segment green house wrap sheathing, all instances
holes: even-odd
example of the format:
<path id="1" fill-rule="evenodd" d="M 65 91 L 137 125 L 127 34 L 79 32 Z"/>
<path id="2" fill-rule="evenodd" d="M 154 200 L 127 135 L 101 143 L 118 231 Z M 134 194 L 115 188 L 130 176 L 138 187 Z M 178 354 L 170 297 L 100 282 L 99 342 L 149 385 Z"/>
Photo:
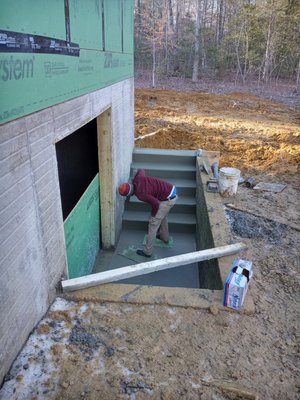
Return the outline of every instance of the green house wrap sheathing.
<path id="1" fill-rule="evenodd" d="M 69 278 L 74 278 L 86 275 L 92 271 L 100 246 L 100 223 L 99 178 L 99 174 L 97 174 L 65 221 L 64 226 L 68 265 L 68 272 Z"/>
<path id="2" fill-rule="evenodd" d="M 102 88 L 133 76 L 133 0 L 1 0 L 0 29 L 0 124 L 14 119 Z"/>

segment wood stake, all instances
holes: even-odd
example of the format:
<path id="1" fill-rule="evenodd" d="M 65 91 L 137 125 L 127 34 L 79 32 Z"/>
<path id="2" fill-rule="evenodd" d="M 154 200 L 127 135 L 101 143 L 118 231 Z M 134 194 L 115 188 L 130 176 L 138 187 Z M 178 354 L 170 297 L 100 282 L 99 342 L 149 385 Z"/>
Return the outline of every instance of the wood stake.
<path id="1" fill-rule="evenodd" d="M 66 292 L 84 288 L 92 287 L 97 285 L 129 278 L 141 275 L 163 270 L 190 264 L 197 262 L 221 257 L 237 253 L 238 252 L 247 248 L 246 244 L 240 243 L 229 245 L 179 255 L 142 263 L 120 268 L 98 273 L 92 274 L 77 278 L 62 281 L 62 288 L 64 292 Z"/>

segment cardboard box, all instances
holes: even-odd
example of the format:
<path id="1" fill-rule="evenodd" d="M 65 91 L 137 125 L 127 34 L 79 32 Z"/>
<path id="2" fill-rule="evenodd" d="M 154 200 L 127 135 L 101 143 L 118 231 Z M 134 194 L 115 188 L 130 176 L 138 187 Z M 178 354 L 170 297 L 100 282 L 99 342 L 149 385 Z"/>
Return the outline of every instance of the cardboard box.
<path id="1" fill-rule="evenodd" d="M 233 265 L 225 283 L 224 292 L 224 296 L 223 305 L 237 310 L 241 309 L 248 289 L 249 283 L 253 275 L 252 266 L 252 262 L 248 260 L 243 260 L 238 258 L 234 260 Z"/>

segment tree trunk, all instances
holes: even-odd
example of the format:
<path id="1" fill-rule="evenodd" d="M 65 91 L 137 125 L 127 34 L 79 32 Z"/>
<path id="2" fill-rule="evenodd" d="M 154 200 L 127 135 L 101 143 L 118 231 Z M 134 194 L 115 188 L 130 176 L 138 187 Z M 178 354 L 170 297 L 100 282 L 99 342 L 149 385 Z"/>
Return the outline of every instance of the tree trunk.
<path id="1" fill-rule="evenodd" d="M 177 1 L 176 4 L 176 22 L 174 36 L 175 49 L 174 56 L 174 65 L 173 69 L 176 74 L 177 74 L 180 69 L 180 65 L 179 60 L 177 54 L 178 54 L 179 42 L 180 22 L 180 18 L 179 1 Z"/>
<path id="2" fill-rule="evenodd" d="M 198 0 L 197 5 L 196 21 L 195 28 L 195 32 L 194 53 L 194 59 L 193 64 L 192 81 L 197 83 L 198 79 L 199 60 L 200 52 L 200 44 L 199 35 L 201 18 L 200 17 L 201 12 L 200 9 L 201 4 L 201 0 Z"/>
<path id="3" fill-rule="evenodd" d="M 299 57 L 298 67 L 296 81 L 296 91 L 298 91 L 298 87 L 300 83 L 300 59 Z"/>
<path id="4" fill-rule="evenodd" d="M 245 82 L 245 80 L 247 73 L 248 66 L 249 54 L 249 41 L 248 32 L 246 32 L 245 47 L 244 63 L 243 74 L 243 82 Z"/>
<path id="5" fill-rule="evenodd" d="M 275 18 L 273 12 L 272 12 L 269 19 L 267 35 L 266 47 L 264 64 L 262 77 L 265 82 L 269 81 L 270 76 L 270 72 L 272 67 L 273 49 L 273 42 L 272 44 L 273 36 L 273 26 Z"/>
<path id="6" fill-rule="evenodd" d="M 155 33 L 155 11 L 154 6 L 155 8 L 154 0 L 152 0 L 152 31 L 153 29 L 152 36 L 152 87 L 155 88 L 156 86 L 156 52 Z"/>
<path id="7" fill-rule="evenodd" d="M 169 22 L 171 27 L 175 26 L 174 25 L 173 16 L 173 11 L 172 0 L 168 0 L 168 8 Z"/>
<path id="8" fill-rule="evenodd" d="M 204 0 L 202 13 L 201 20 L 201 28 L 200 32 L 201 40 L 202 60 L 202 71 L 206 69 L 206 55 L 205 36 L 204 31 L 203 27 L 204 27 L 206 22 L 207 8 L 207 0 Z"/>
<path id="9" fill-rule="evenodd" d="M 237 81 L 239 73 L 240 73 L 243 83 L 245 83 L 244 78 L 243 72 L 241 66 L 239 50 L 240 46 L 240 38 L 242 34 L 243 28 L 242 26 L 241 29 L 239 36 L 238 34 L 238 39 L 236 44 L 235 45 L 236 52 L 237 66 L 237 71 L 236 75 L 235 84 L 237 84 Z"/>
<path id="10" fill-rule="evenodd" d="M 141 1 L 139 0 L 137 0 L 137 13 L 138 25 L 140 31 L 141 28 L 141 24 L 142 26 L 141 21 Z"/>
<path id="11" fill-rule="evenodd" d="M 168 49 L 169 45 L 169 40 L 170 22 L 170 11 L 169 9 L 171 0 L 168 0 L 170 1 L 166 4 L 167 8 L 166 15 L 165 34 L 165 72 L 168 77 L 169 74 L 169 53 Z"/>
<path id="12" fill-rule="evenodd" d="M 216 45 L 219 46 L 223 37 L 224 19 L 224 5 L 223 0 L 218 0 L 218 9 L 217 14 L 216 33 Z"/>

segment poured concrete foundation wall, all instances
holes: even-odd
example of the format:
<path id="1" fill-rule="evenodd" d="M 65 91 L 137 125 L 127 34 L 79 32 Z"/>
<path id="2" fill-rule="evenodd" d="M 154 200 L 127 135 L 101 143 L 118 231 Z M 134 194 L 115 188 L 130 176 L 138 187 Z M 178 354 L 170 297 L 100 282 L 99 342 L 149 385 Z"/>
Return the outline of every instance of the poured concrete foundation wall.
<path id="1" fill-rule="evenodd" d="M 225 215 L 223 201 L 219 193 L 207 192 L 207 185 L 208 175 L 204 172 L 202 167 L 203 163 L 201 157 L 197 157 L 197 236 L 199 249 L 204 249 L 227 245 L 235 243 L 236 239 L 232 235 L 231 230 Z M 223 293 L 224 285 L 232 265 L 233 261 L 238 255 L 237 254 L 223 257 L 213 260 L 207 262 L 199 263 L 199 267 L 200 285 L 201 289 L 210 289 L 214 290 L 219 289 Z"/>
<path id="2" fill-rule="evenodd" d="M 112 220 L 111 246 L 115 243 L 121 228 L 123 201 L 117 195 L 116 188 L 121 181 L 128 178 L 134 142 L 133 130 L 134 126 L 133 115 L 134 100 L 133 93 L 133 79 L 129 79 L 113 85 L 5 124 L 0 127 L 1 184 L 0 239 L 1 247 L 0 260 L 0 384 L 14 359 L 24 343 L 29 333 L 47 310 L 55 295 L 55 288 L 62 275 L 66 274 L 66 253 L 55 147 L 55 143 L 69 135 L 91 120 L 106 112 L 111 118 L 110 128 L 102 133 L 111 136 L 111 198 L 107 200 L 112 206 Z M 100 171 L 100 175 L 105 180 L 105 171 Z"/>
<path id="3" fill-rule="evenodd" d="M 211 203 L 212 198 L 212 194 L 206 192 L 206 181 L 209 177 L 201 173 L 202 161 L 198 156 L 197 161 L 196 177 L 197 185 L 196 195 L 197 203 L 196 211 L 197 215 L 197 229 L 196 227 L 197 249 L 202 250 L 215 247 L 214 238 L 211 225 L 211 221 L 209 217 L 209 213 L 213 207 Z M 220 273 L 218 259 L 204 261 L 199 263 L 199 276 L 200 288 L 219 290 L 223 288 L 223 284 Z M 219 196 L 218 194 L 214 194 L 214 196 Z"/>

